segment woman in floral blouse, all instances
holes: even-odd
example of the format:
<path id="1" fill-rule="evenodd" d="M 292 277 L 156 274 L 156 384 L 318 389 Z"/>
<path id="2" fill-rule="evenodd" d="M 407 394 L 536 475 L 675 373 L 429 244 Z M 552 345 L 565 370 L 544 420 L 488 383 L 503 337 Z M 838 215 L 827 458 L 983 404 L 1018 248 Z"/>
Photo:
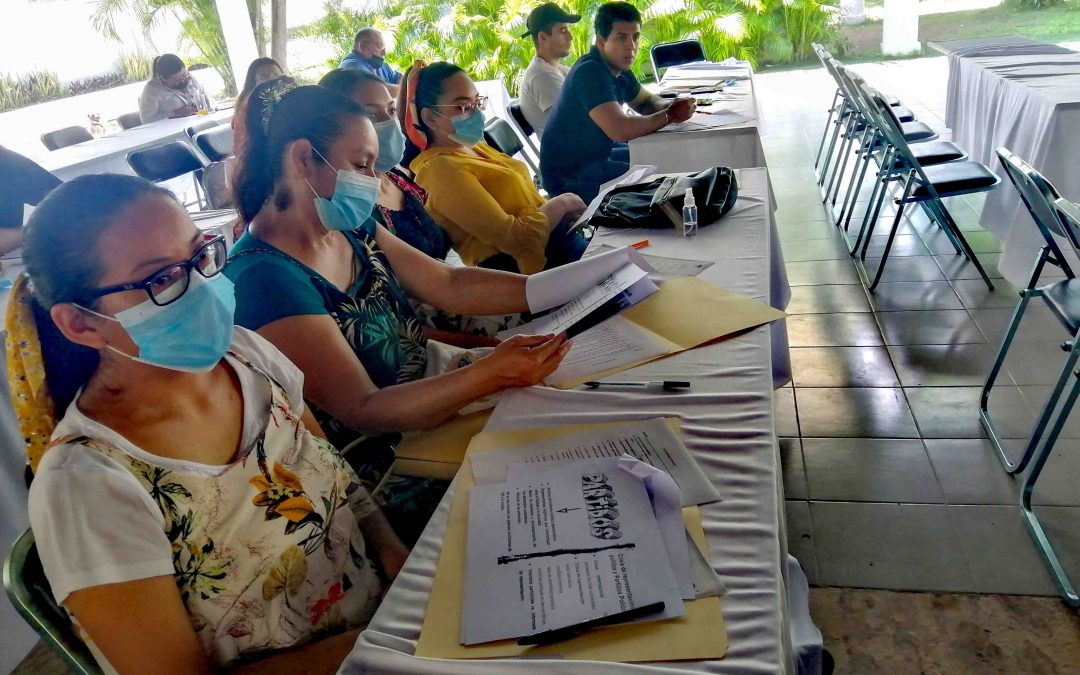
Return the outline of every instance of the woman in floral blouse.
<path id="1" fill-rule="evenodd" d="M 215 668 L 259 661 L 258 667 L 290 672 L 333 672 L 378 604 L 384 585 L 397 574 L 407 554 L 353 472 L 328 442 L 303 400 L 303 375 L 279 351 L 255 333 L 233 326 L 233 284 L 221 273 L 226 256 L 222 237 L 206 240 L 170 192 L 131 176 L 87 175 L 60 186 L 36 210 L 26 231 L 25 261 L 36 299 L 65 338 L 71 354 L 52 356 L 69 363 L 90 359 L 90 374 L 55 429 L 30 487 L 30 517 L 42 563 L 57 602 L 64 606 L 105 670 L 110 666 L 120 673 L 209 673 Z"/>

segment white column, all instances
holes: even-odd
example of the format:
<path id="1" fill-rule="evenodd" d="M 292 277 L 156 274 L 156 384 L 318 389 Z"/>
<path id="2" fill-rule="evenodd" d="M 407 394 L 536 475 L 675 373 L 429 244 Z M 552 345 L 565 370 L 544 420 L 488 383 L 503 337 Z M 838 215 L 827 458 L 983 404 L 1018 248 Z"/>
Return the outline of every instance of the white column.
<path id="1" fill-rule="evenodd" d="M 909 54 L 921 50 L 921 45 L 918 39 L 919 7 L 919 0 L 885 0 L 884 7 L 884 17 L 882 37 L 882 53 L 888 56 L 896 56 Z"/>
<path id="2" fill-rule="evenodd" d="M 861 24 L 865 21 L 864 4 L 864 0 L 840 0 L 840 6 L 843 12 L 843 16 L 844 20 L 847 25 L 857 25 Z"/>
<path id="3" fill-rule="evenodd" d="M 215 0 L 232 71 L 237 87 L 242 87 L 244 78 L 249 64 L 259 57 L 246 0 Z"/>

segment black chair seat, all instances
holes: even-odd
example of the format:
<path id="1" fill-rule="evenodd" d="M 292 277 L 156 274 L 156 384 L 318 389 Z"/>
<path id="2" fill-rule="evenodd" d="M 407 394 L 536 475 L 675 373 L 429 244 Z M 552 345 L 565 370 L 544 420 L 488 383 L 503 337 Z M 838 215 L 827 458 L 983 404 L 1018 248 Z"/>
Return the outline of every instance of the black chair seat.
<path id="1" fill-rule="evenodd" d="M 905 107 L 899 106 L 892 107 L 893 112 L 901 123 L 915 122 L 916 118 L 913 112 Z"/>
<path id="2" fill-rule="evenodd" d="M 134 172 L 141 177 L 154 182 L 161 182 L 203 169 L 203 163 L 190 146 L 182 141 L 173 141 L 162 145 L 130 152 L 127 157 L 127 161 Z"/>
<path id="3" fill-rule="evenodd" d="M 936 138 L 939 134 L 925 124 L 921 122 L 914 121 L 901 124 L 901 129 L 904 135 L 905 140 L 909 142 L 916 142 Z"/>
<path id="4" fill-rule="evenodd" d="M 1041 288 L 1044 293 L 1044 298 L 1052 311 L 1071 334 L 1075 336 L 1080 327 L 1080 279 L 1066 279 Z"/>
<path id="5" fill-rule="evenodd" d="M 964 151 L 953 143 L 948 141 L 932 141 L 915 144 L 910 147 L 912 153 L 922 166 L 926 166 L 959 160 L 966 159 L 967 155 Z"/>
<path id="6" fill-rule="evenodd" d="M 883 95 L 888 105 L 895 107 L 896 106 L 900 106 L 901 104 L 900 100 L 896 96 L 892 95 Z"/>
<path id="7" fill-rule="evenodd" d="M 193 139 L 197 147 L 212 162 L 219 162 L 233 154 L 234 149 L 233 145 L 234 135 L 231 127 L 222 125 L 214 128 L 198 132 Z"/>
<path id="8" fill-rule="evenodd" d="M 512 157 L 522 151 L 524 146 L 516 131 L 504 120 L 498 117 L 492 117 L 486 124 L 484 130 L 485 141 L 492 147 L 500 152 Z"/>
<path id="9" fill-rule="evenodd" d="M 971 191 L 990 186 L 998 182 L 998 177 L 983 164 L 973 161 L 957 161 L 923 168 L 926 175 L 940 196 L 945 196 L 950 193 Z M 929 197 L 929 192 L 926 185 L 920 185 L 911 192 L 914 197 Z"/>

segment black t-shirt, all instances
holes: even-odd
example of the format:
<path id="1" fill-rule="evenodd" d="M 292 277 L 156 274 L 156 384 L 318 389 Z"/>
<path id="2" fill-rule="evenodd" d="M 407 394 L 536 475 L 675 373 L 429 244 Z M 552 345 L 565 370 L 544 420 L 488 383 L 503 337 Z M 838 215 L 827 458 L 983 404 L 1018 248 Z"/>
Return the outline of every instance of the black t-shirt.
<path id="1" fill-rule="evenodd" d="M 31 160 L 4 147 L 0 147 L 0 228 L 8 229 L 21 227 L 23 222 L 23 208 L 25 204 L 37 205 L 52 189 L 62 183 L 58 178 Z"/>
<path id="2" fill-rule="evenodd" d="M 589 112 L 597 106 L 613 101 L 620 104 L 633 101 L 642 89 L 632 72 L 626 71 L 614 77 L 597 49 L 593 47 L 588 54 L 581 57 L 570 70 L 544 130 L 541 152 L 541 166 L 545 174 L 552 171 L 574 173 L 576 168 L 593 162 L 605 160 L 610 156 L 614 143 L 590 117 Z"/>

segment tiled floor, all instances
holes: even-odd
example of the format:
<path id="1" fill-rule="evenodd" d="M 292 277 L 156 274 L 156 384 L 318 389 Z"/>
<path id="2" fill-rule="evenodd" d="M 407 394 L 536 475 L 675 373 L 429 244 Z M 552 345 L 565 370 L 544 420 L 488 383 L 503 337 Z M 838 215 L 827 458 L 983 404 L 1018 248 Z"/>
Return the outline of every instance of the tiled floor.
<path id="1" fill-rule="evenodd" d="M 777 217 L 792 293 L 788 323 L 794 383 L 777 393 L 777 422 L 784 464 L 790 545 L 815 585 L 905 590 L 1054 595 L 1055 589 L 1022 523 L 1017 508 L 1017 482 L 1003 473 L 985 439 L 977 414 L 980 389 L 1017 300 L 1016 288 L 1000 278 L 991 294 L 970 263 L 956 256 L 941 232 L 920 213 L 903 221 L 879 288 L 871 295 L 864 288 L 839 232 L 821 203 L 812 166 L 833 90 L 821 69 L 762 75 L 757 82 L 768 124 L 765 148 L 778 205 Z M 1033 308 L 1023 325 L 990 406 L 1007 437 L 1026 437 L 1063 362 L 1063 330 L 1046 309 Z M 1058 548 L 1074 578 L 1080 580 L 1080 413 L 1070 423 L 1036 490 L 1038 512 L 1058 534 Z M 947 68 L 943 58 L 854 67 L 881 90 L 897 94 L 925 123 L 943 131 Z M 981 197 L 953 198 L 948 207 L 986 268 L 995 276 L 1001 244 L 978 225 Z M 870 243 L 866 271 L 875 274 L 894 211 L 889 208 Z"/>

